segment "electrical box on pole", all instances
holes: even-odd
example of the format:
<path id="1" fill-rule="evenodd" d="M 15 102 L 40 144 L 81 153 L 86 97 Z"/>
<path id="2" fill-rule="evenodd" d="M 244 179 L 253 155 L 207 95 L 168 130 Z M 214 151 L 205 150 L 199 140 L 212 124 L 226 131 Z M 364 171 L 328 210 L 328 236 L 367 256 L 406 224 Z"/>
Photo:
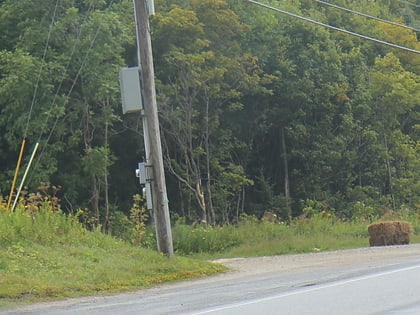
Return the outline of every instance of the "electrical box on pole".
<path id="1" fill-rule="evenodd" d="M 149 15 L 154 15 L 155 13 L 154 1 L 152 0 L 147 0 L 147 10 Z"/>
<path id="2" fill-rule="evenodd" d="M 138 164 L 138 169 L 136 169 L 136 177 L 140 178 L 139 179 L 139 183 L 144 186 L 149 179 L 148 176 L 148 174 L 146 174 L 147 170 L 146 168 L 146 164 L 145 162 L 141 162 L 139 163 Z"/>
<path id="3" fill-rule="evenodd" d="M 143 103 L 142 99 L 141 88 L 140 71 L 138 67 L 132 67 L 130 68 L 125 68 L 121 69 L 119 74 L 120 80 L 120 84 L 122 104 L 123 114 L 142 111 L 143 109 Z"/>
<path id="4" fill-rule="evenodd" d="M 152 169 L 151 165 L 147 165 L 145 162 L 141 162 L 139 163 L 138 164 L 138 169 L 136 169 L 136 175 L 139 179 L 139 183 L 143 186 L 143 196 L 145 197 L 146 201 L 146 206 L 148 210 L 153 210 L 152 188 L 151 186 L 152 178 Z"/>

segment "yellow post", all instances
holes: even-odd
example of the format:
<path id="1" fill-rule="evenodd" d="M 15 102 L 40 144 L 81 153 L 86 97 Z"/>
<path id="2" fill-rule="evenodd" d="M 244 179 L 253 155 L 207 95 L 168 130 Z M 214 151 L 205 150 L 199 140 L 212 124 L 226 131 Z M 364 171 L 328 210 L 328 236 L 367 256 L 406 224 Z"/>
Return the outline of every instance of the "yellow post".
<path id="1" fill-rule="evenodd" d="M 25 137 L 22 142 L 21 148 L 17 164 L 13 181 L 9 197 L 6 210 L 9 211 L 12 200 L 13 194 L 13 192 L 15 188 L 16 183 L 19 170 L 22 159 L 24 148 L 26 141 Z"/>
<path id="2" fill-rule="evenodd" d="M 19 187 L 13 204 L 11 210 L 13 212 L 17 202 L 23 186 L 30 168 L 36 153 L 39 145 L 39 142 L 37 142 L 31 156 L 29 161 L 22 179 Z"/>

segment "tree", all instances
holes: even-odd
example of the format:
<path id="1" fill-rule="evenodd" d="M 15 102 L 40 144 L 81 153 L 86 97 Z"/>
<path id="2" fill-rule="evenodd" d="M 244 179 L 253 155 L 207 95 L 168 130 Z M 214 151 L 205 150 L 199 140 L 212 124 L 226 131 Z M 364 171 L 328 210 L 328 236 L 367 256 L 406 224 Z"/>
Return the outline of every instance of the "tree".
<path id="1" fill-rule="evenodd" d="M 232 163 L 230 152 L 232 147 L 230 127 L 222 125 L 224 114 L 239 108 L 237 102 L 248 76 L 244 68 L 250 61 L 249 56 L 242 56 L 236 48 L 238 43 L 232 41 L 221 51 L 215 50 L 221 41 L 231 34 L 240 35 L 243 29 L 235 19 L 235 15 L 229 10 L 223 2 L 193 2 L 190 3 L 195 13 L 175 6 L 164 16 L 157 16 L 156 20 L 164 22 L 154 31 L 157 39 L 162 38 L 161 32 L 165 34 L 178 28 L 184 32 L 176 35 L 183 37 L 185 32 L 194 34 L 189 39 L 189 45 L 184 47 L 183 40 L 177 41 L 174 33 L 172 39 L 178 43 L 176 47 L 168 47 L 168 51 L 161 55 L 162 64 L 158 71 L 162 83 L 161 90 L 166 97 L 162 102 L 163 131 L 167 146 L 166 161 L 168 168 L 175 177 L 193 192 L 200 209 L 199 219 L 215 225 L 216 215 L 214 200 L 217 199 L 216 182 L 223 180 L 222 173 L 228 170 L 224 163 Z M 224 20 L 230 25 L 223 25 L 224 31 L 215 31 L 222 25 L 213 23 L 215 18 Z M 173 26 L 168 21 L 176 21 Z M 157 47 L 161 47 L 158 41 Z"/>
<path id="2" fill-rule="evenodd" d="M 401 205 L 407 203 L 413 206 L 413 197 L 417 193 L 410 189 L 416 189 L 416 184 L 411 180 L 417 180 L 418 170 L 416 165 L 418 160 L 418 140 L 415 135 L 418 120 L 419 100 L 419 78 L 413 73 L 404 70 L 399 61 L 393 54 L 389 54 L 382 58 L 378 58 L 371 78 L 372 107 L 372 126 L 377 135 L 378 152 L 383 160 L 386 174 L 382 181 L 387 184 L 382 190 L 391 197 L 391 205 L 394 210 Z M 394 179 L 398 181 L 398 194 L 394 183 Z"/>
<path id="3" fill-rule="evenodd" d="M 109 140 L 115 132 L 112 126 L 120 120 L 117 116 L 120 100 L 118 81 L 118 71 L 124 64 L 123 56 L 127 46 L 134 42 L 132 23 L 128 23 L 133 17 L 127 14 L 132 9 L 127 1 L 117 2 L 111 7 L 101 2 L 79 3 L 61 2 L 54 5 L 55 1 L 36 3 L 32 1 L 5 1 L 1 7 L 3 25 L 10 25 L 17 18 L 11 14 L 15 12 L 25 23 L 19 24 L 5 45 L 11 51 L 2 51 L 1 55 L 4 61 L 1 71 L 2 77 L 2 117 L 0 128 L 8 129 L 9 142 L 14 144 L 4 156 L 8 161 L 12 159 L 19 137 L 25 136 L 16 132 L 25 130 L 24 121 L 28 121 L 26 135 L 31 142 L 38 138 L 43 148 L 35 165 L 30 184 L 35 190 L 40 181 L 59 182 L 63 187 L 63 197 L 70 209 L 87 205 L 86 200 L 90 200 L 91 211 L 106 230 L 109 219 L 108 169 L 114 159 L 109 147 Z M 32 97 L 34 101 L 32 113 L 28 107 Z M 22 84 L 28 85 L 22 93 Z M 17 12 L 22 5 L 25 10 Z M 17 32 L 21 40 L 16 41 Z M 43 44 L 46 51 L 42 55 Z M 37 93 L 32 92 L 35 86 Z M 29 17 L 25 21 L 24 14 Z M 90 196 L 85 193 L 90 190 Z"/>

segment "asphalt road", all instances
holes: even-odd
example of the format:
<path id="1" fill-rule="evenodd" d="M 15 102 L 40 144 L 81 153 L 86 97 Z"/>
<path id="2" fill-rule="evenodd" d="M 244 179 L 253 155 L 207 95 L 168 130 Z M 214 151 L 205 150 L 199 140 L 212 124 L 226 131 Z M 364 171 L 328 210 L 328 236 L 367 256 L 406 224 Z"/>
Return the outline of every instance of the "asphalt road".
<path id="1" fill-rule="evenodd" d="M 217 307 L 212 309 L 197 312 L 197 314 L 226 315 L 279 314 L 404 314 L 420 314 L 420 261 L 414 261 L 408 264 L 397 265 L 383 271 L 369 272 L 360 276 L 355 276 L 335 281 L 319 284 L 308 285 L 307 287 L 296 289 L 265 297 Z"/>
<path id="2" fill-rule="evenodd" d="M 111 314 L 140 314 L 144 315 L 185 314 L 235 315 L 262 314 L 353 314 L 420 314 L 420 256 L 419 254 L 371 262 L 361 261 L 353 264 L 319 265 L 302 269 L 292 269 L 279 272 L 262 272 L 254 274 L 235 272 L 200 280 L 178 283 L 141 291 L 111 296 L 95 297 L 37 304 L 5 312 L 5 314 L 26 314 L 37 315 L 52 314 L 56 315 L 67 314 L 75 315 L 96 314 L 106 315 Z M 312 256 L 308 256 L 308 266 L 311 262 Z"/>

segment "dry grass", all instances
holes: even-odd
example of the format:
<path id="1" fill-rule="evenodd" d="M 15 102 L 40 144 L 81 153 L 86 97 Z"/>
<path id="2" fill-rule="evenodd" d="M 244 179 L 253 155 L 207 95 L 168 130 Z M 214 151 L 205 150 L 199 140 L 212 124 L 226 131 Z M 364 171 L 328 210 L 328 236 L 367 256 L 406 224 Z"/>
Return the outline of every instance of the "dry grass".
<path id="1" fill-rule="evenodd" d="M 391 222 L 381 222 L 369 225 L 368 227 L 368 231 L 370 238 L 369 240 L 370 246 L 400 245 L 409 244 L 410 240 L 410 236 L 413 231 L 411 224 L 407 222 L 399 221 L 395 221 Z"/>

